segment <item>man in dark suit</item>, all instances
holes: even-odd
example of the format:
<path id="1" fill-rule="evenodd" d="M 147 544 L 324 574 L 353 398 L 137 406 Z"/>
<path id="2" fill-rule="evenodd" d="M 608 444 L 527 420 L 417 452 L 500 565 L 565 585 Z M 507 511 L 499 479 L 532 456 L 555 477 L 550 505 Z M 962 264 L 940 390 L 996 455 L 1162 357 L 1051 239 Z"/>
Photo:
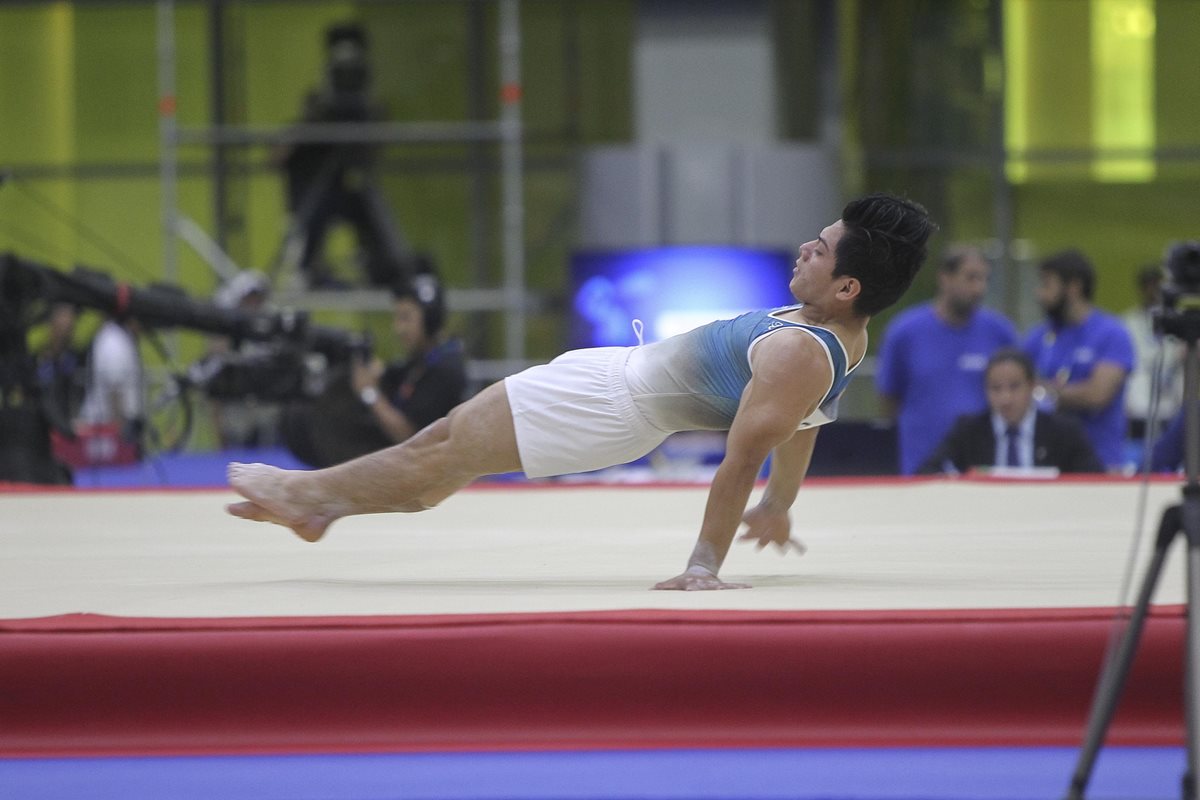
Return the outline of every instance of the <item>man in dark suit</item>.
<path id="1" fill-rule="evenodd" d="M 1016 348 L 1003 348 L 991 356 L 984 374 L 985 386 L 989 410 L 981 414 L 961 416 L 933 454 L 918 468 L 920 473 L 959 473 L 981 467 L 1004 467 L 1015 468 L 1052 467 L 1064 473 L 1103 472 L 1104 468 L 1090 444 L 1080 423 L 1069 417 L 1038 410 L 1032 398 L 1036 383 L 1034 366 L 1028 355 Z"/>

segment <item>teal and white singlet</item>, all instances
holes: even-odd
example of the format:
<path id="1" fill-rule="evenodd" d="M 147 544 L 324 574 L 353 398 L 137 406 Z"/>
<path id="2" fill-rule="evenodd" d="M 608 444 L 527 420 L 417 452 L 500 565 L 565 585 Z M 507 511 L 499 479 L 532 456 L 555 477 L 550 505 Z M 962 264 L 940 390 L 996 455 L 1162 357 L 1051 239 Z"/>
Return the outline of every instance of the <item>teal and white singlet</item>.
<path id="1" fill-rule="evenodd" d="M 635 404 L 654 426 L 671 432 L 687 430 L 727 430 L 731 425 L 742 394 L 751 376 L 750 355 L 754 346 L 768 336 L 783 330 L 800 330 L 817 339 L 829 358 L 833 379 L 817 411 L 800 424 L 801 429 L 828 423 L 837 418 L 837 401 L 848 383 L 850 374 L 857 365 L 849 366 L 846 350 L 833 332 L 825 328 L 780 319 L 779 315 L 800 307 L 788 307 L 750 312 L 728 320 L 719 320 L 667 339 L 634 348 L 626 367 L 627 382 Z"/>

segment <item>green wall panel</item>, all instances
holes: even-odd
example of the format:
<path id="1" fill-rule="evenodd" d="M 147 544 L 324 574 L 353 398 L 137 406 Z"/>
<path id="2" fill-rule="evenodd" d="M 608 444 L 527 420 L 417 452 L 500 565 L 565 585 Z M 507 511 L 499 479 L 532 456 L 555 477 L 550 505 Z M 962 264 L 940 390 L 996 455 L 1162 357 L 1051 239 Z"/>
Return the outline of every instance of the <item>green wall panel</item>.
<path id="1" fill-rule="evenodd" d="M 1097 269 L 1096 303 L 1112 311 L 1120 311 L 1135 303 L 1134 275 L 1141 265 L 1159 260 L 1170 242 L 1199 236 L 1194 209 L 1200 208 L 1193 185 L 1161 182 L 1115 186 L 1082 182 L 1046 182 L 1022 186 L 1017 191 L 1017 236 L 1032 241 L 1041 256 L 1070 247 L 1077 247 L 1087 254 Z M 1179 213 L 1184 208 L 1193 209 L 1192 213 Z"/>
<path id="2" fill-rule="evenodd" d="M 58 3 L 36 6 L 21 6 L 4 10 L 0 30 L 0 167 L 30 164 L 66 165 L 74 162 L 76 141 L 76 113 L 73 80 L 75 69 L 74 13 L 70 4 Z M 74 203 L 75 182 L 55 179 L 38 185 L 35 196 L 21 191 L 19 185 L 0 188 L 0 250 L 12 249 L 38 258 L 58 261 L 71 258 L 76 246 L 75 231 L 63 225 L 46 206 L 47 202 L 55 209 L 70 209 Z"/>
<path id="3" fill-rule="evenodd" d="M 159 151 L 157 66 L 155 43 L 155 11 L 153 6 L 80 6 L 75 13 L 76 68 L 74 73 L 76 124 L 79 133 L 75 160 L 86 163 L 115 162 L 142 162 L 156 158 Z"/>

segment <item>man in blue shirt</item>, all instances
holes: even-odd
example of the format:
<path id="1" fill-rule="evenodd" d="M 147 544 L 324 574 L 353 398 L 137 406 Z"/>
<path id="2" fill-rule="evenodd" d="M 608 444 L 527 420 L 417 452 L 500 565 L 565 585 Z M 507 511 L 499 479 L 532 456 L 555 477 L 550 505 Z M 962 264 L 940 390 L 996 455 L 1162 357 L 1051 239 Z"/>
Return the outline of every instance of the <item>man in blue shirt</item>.
<path id="1" fill-rule="evenodd" d="M 983 374 L 991 354 L 1000 348 L 1018 343 L 1014 325 L 1000 313 L 981 307 L 991 267 L 976 248 L 957 247 L 947 250 L 939 269 L 937 294 L 933 301 L 912 308 L 897 316 L 886 331 L 878 362 L 876 384 L 888 412 L 897 420 L 901 474 L 914 474 L 941 441 L 959 416 L 986 410 Z"/>
<path id="2" fill-rule="evenodd" d="M 1121 469 L 1125 463 L 1124 445 L 1127 426 L 1124 404 L 1125 385 L 1135 362 L 1132 339 L 1119 318 L 1093 307 L 1092 301 L 1096 274 L 1089 260 L 1079 250 L 1067 250 L 1049 257 L 1039 265 L 1038 301 L 1048 320 L 1034 327 L 1028 335 L 1024 347 L 1037 366 L 1042 406 L 1075 415 L 1082 423 L 1098 456 L 1110 470 Z"/>

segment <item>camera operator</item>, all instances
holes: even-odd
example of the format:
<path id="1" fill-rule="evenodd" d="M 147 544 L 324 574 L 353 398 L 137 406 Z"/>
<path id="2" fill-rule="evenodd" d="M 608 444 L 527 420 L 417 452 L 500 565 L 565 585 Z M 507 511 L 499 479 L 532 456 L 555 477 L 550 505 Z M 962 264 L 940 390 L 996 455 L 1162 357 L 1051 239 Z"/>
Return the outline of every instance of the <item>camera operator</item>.
<path id="1" fill-rule="evenodd" d="M 26 308 L 19 298 L 21 286 L 4 281 L 5 264 L 0 263 L 0 284 L 5 289 L 0 298 L 0 481 L 69 486 L 74 480 L 67 460 L 53 447 L 53 438 L 63 441 L 70 436 L 82 397 L 87 363 L 86 352 L 74 346 L 74 336 L 80 308 L 69 302 L 52 302 L 35 318 L 23 317 Z M 31 356 L 26 349 L 30 340 L 38 340 L 41 332 L 45 337 Z M 44 330 L 31 337 L 28 333 L 29 324 L 45 325 Z"/>
<path id="2" fill-rule="evenodd" d="M 56 428 L 66 430 L 77 416 L 83 399 L 88 363 L 87 350 L 76 346 L 74 341 L 80 310 L 74 303 L 56 302 L 51 305 L 46 321 L 47 338 L 34 354 L 38 384 L 41 390 L 42 401 Z"/>
<path id="3" fill-rule="evenodd" d="M 385 367 L 378 359 L 360 359 L 331 379 L 330 387 L 313 403 L 292 407 L 285 416 L 284 441 L 297 457 L 315 467 L 329 466 L 401 442 L 446 414 L 464 399 L 466 373 L 461 341 L 443 334 L 446 312 L 443 290 L 432 271 L 423 271 L 393 287 L 393 330 L 406 355 L 404 359 Z"/>
<path id="4" fill-rule="evenodd" d="M 289 236 L 302 240 L 298 264 L 311 287 L 331 286 L 336 283 L 322 255 L 328 228 L 337 219 L 344 219 L 354 227 L 370 284 L 387 287 L 404 275 L 410 256 L 409 248 L 393 221 L 393 214 L 375 179 L 376 146 L 362 143 L 345 144 L 305 142 L 286 148 L 278 159 L 286 172 L 288 209 L 294 218 Z M 382 121 L 387 115 L 369 96 L 370 77 L 367 34 L 359 25 L 347 23 L 332 26 L 325 34 L 328 58 L 323 86 L 307 95 L 302 123 L 358 123 Z"/>

